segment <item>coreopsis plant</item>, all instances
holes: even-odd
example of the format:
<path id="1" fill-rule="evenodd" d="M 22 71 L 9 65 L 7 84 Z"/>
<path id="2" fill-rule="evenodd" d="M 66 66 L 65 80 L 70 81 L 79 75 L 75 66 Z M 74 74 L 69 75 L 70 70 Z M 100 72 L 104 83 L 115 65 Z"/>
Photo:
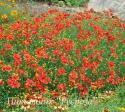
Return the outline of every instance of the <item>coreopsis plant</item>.
<path id="1" fill-rule="evenodd" d="M 17 9 L 16 5 L 16 1 L 14 0 L 0 0 L 0 24 L 4 23 L 11 22 L 18 19 L 20 15 L 19 11 Z"/>
<path id="2" fill-rule="evenodd" d="M 33 18 L 29 20 L 25 20 L 17 21 L 13 23 L 6 26 L 0 26 L 0 87 L 2 95 L 10 96 L 17 95 L 24 93 L 29 93 L 31 94 L 38 93 L 43 95 L 48 94 L 53 97 L 61 95 L 63 93 L 70 95 L 75 93 L 79 96 L 84 97 L 91 91 L 102 91 L 111 89 L 119 85 L 125 81 L 125 41 L 124 37 L 125 35 L 125 23 L 120 21 L 118 18 L 108 19 L 109 13 L 104 12 L 105 16 L 100 15 L 96 15 L 92 10 L 72 15 L 64 12 L 61 12 L 55 9 L 51 9 L 47 13 L 43 13 L 40 17 Z M 3 90 L 6 93 L 2 93 Z"/>

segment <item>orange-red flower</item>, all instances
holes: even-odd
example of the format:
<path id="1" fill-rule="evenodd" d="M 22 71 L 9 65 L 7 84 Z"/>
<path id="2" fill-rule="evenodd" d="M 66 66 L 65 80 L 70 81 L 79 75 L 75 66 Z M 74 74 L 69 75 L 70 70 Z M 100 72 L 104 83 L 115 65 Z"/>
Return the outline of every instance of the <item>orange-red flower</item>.
<path id="1" fill-rule="evenodd" d="M 108 61 L 108 64 L 109 68 L 114 68 L 115 64 L 113 61 Z"/>
<path id="2" fill-rule="evenodd" d="M 36 51 L 36 56 L 39 58 L 43 58 L 48 59 L 49 57 L 49 56 L 46 51 L 46 49 L 42 48 L 37 48 Z"/>
<path id="3" fill-rule="evenodd" d="M 11 72 L 12 70 L 12 69 L 11 65 L 2 65 L 2 71 L 5 72 Z"/>
<path id="4" fill-rule="evenodd" d="M 65 91 L 67 88 L 65 84 L 63 82 L 61 85 L 60 83 L 57 87 L 59 91 Z"/>
<path id="5" fill-rule="evenodd" d="M 75 80 L 79 77 L 78 76 L 77 72 L 73 71 L 71 71 L 69 75 L 69 80 Z"/>
<path id="6" fill-rule="evenodd" d="M 69 64 L 69 61 L 67 57 L 65 56 L 60 56 L 60 59 L 61 63 L 65 65 Z"/>
<path id="7" fill-rule="evenodd" d="M 10 34 L 6 36 L 6 39 L 10 41 L 14 40 L 14 36 L 11 34 Z"/>
<path id="8" fill-rule="evenodd" d="M 13 75 L 14 76 L 10 76 L 12 77 L 7 80 L 8 85 L 12 88 L 19 88 L 20 87 L 19 76 Z"/>
<path id="9" fill-rule="evenodd" d="M 14 65 L 17 66 L 21 65 L 22 63 L 22 59 L 20 55 L 21 54 L 13 54 L 14 61 Z"/>
<path id="10" fill-rule="evenodd" d="M 0 86 L 3 86 L 4 82 L 1 78 L 0 81 Z"/>
<path id="11" fill-rule="evenodd" d="M 13 49 L 13 48 L 12 44 L 4 44 L 5 50 L 7 50 L 8 51 Z"/>
<path id="12" fill-rule="evenodd" d="M 34 84 L 33 80 L 29 79 L 27 79 L 25 85 L 26 88 L 28 89 L 34 86 Z"/>
<path id="13" fill-rule="evenodd" d="M 57 72 L 59 76 L 62 75 L 64 75 L 66 72 L 64 68 L 62 67 L 60 68 L 58 68 L 58 72 Z"/>

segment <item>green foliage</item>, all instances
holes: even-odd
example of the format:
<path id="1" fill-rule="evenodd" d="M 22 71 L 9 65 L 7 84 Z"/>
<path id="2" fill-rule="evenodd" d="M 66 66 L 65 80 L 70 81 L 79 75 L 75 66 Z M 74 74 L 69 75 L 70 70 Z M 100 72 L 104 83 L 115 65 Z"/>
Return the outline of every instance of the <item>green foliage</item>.
<path id="1" fill-rule="evenodd" d="M 84 6 L 85 2 L 84 0 L 65 0 L 66 4 L 66 5 L 71 6 L 78 6 L 76 7 L 80 6 Z"/>

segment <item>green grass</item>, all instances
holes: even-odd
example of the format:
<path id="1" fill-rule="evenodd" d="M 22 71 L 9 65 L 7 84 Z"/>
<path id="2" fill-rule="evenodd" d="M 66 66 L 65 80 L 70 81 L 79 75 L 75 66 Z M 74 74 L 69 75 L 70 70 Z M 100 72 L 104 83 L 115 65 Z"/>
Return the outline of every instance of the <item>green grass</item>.
<path id="1" fill-rule="evenodd" d="M 102 97 L 102 99 L 100 98 L 96 98 L 98 99 L 96 100 L 100 102 L 96 104 L 94 103 L 87 105 L 83 108 L 83 105 L 75 105 L 74 107 L 70 107 L 69 112 L 77 112 L 75 111 L 80 112 L 102 112 L 107 109 L 108 111 L 109 109 L 109 112 L 122 112 L 121 110 L 123 109 L 121 108 L 125 108 L 125 95 L 124 97 L 125 93 L 125 85 L 124 85 L 117 87 L 115 92 L 114 95 L 109 98 Z M 124 112 L 125 112 L 124 110 L 123 112 Z"/>
<path id="2" fill-rule="evenodd" d="M 74 103 L 74 105 L 70 105 L 68 106 L 68 110 L 62 111 L 59 112 L 102 112 L 108 110 L 108 112 L 125 112 L 124 110 L 125 108 L 125 86 L 123 83 L 123 85 L 116 87 L 116 89 L 113 94 L 114 95 L 112 95 L 108 97 L 103 97 L 105 96 L 101 93 L 98 93 L 98 97 L 96 97 L 96 101 L 94 103 L 94 100 L 90 98 L 89 97 L 89 96 L 82 100 L 80 101 L 83 103 L 78 104 Z M 35 108 L 25 111 L 28 112 L 35 112 L 39 110 L 41 112 L 57 112 L 55 111 L 53 105 L 52 107 L 48 105 L 40 105 Z M 3 112 L 24 112 L 24 110 L 19 107 L 6 107 L 5 111 Z M 68 99 L 74 101 L 75 101 L 75 99 L 71 98 L 73 99 Z"/>

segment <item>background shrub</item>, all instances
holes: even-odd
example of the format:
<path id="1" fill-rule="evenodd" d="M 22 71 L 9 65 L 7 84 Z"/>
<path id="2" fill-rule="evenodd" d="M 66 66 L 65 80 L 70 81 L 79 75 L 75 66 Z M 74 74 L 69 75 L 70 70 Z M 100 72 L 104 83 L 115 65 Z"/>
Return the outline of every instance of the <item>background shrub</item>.
<path id="1" fill-rule="evenodd" d="M 83 6 L 90 0 L 33 0 L 36 1 L 49 2 L 50 4 L 53 3 L 57 3 L 57 4 L 61 2 L 64 2 L 65 5 L 70 6 Z"/>

